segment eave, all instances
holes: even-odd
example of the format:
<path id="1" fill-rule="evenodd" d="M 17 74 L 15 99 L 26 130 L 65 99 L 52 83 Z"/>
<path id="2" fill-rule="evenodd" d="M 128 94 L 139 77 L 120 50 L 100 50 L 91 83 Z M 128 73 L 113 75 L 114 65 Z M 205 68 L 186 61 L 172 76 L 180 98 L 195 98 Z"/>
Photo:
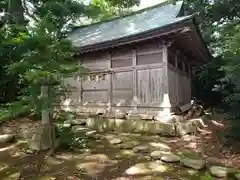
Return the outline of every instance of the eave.
<path id="1" fill-rule="evenodd" d="M 187 53 L 191 54 L 195 54 L 195 60 L 201 63 L 202 62 L 206 61 L 212 58 L 212 57 L 203 39 L 199 29 L 195 21 L 195 20 L 194 16 L 189 16 L 189 18 L 185 18 L 184 20 L 176 22 L 160 28 L 153 29 L 149 31 L 117 39 L 111 41 L 107 41 L 100 43 L 95 44 L 76 48 L 76 54 L 83 54 L 96 51 L 105 50 L 107 49 L 125 45 L 136 43 L 148 40 L 162 37 L 166 37 L 166 39 L 170 39 L 174 41 L 174 40 L 179 42 L 183 41 L 187 41 L 188 43 L 187 47 L 183 47 L 186 49 L 185 50 L 189 49 Z"/>
<path id="2" fill-rule="evenodd" d="M 75 48 L 76 52 L 77 52 L 80 54 L 88 52 L 97 51 L 106 49 L 123 45 L 130 44 L 147 40 L 157 38 L 159 37 L 168 35 L 178 33 L 184 29 L 184 26 L 190 22 L 192 18 L 192 16 L 189 16 L 189 18 L 185 18 L 184 20 L 176 22 L 177 23 L 168 24 L 167 26 L 163 26 L 160 28 L 156 28 L 142 33 L 136 34 L 130 36 L 126 36 L 122 38 L 116 39 L 109 41 L 107 41 L 100 43 Z"/>

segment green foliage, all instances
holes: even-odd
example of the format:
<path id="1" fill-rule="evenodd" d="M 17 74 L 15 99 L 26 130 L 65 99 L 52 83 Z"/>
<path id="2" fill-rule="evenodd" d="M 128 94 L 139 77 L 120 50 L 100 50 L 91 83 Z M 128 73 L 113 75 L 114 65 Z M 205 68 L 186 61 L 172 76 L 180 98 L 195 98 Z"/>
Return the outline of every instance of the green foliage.
<path id="1" fill-rule="evenodd" d="M 104 20 L 107 20 L 111 18 L 127 14 L 131 12 L 131 7 L 135 5 L 139 5 L 140 1 L 138 0 L 125 0 L 121 1 L 117 0 L 92 0 L 89 6 L 93 8 L 100 13 L 96 14 L 92 21 L 93 22 Z"/>
<path id="2" fill-rule="evenodd" d="M 88 137 L 86 137 L 85 132 L 81 132 L 75 133 L 72 131 L 72 127 L 65 127 L 61 124 L 57 124 L 56 129 L 55 127 L 56 137 L 58 140 L 58 146 L 59 150 L 72 150 L 78 148 L 86 148 L 86 146 L 90 146 L 94 142 L 95 144 L 95 139 Z"/>
<path id="3" fill-rule="evenodd" d="M 207 173 L 203 173 L 205 174 L 200 176 L 200 180 L 213 180 L 212 176 L 208 173 L 206 172 Z"/>
<path id="4" fill-rule="evenodd" d="M 75 142 L 75 135 L 72 131 L 71 128 L 62 127 L 64 126 L 62 125 L 58 125 L 55 130 L 56 136 L 59 141 L 59 143 L 58 141 L 59 145 L 58 148 L 62 150 L 67 150 L 72 149 L 76 146 L 74 146 Z"/>
<path id="5" fill-rule="evenodd" d="M 0 123 L 4 122 L 8 120 L 13 119 L 22 115 L 25 115 L 30 113 L 30 111 L 31 107 L 25 102 L 24 104 L 24 101 L 14 101 L 16 102 L 9 103 L 3 106 L 0 106 Z"/>
<path id="6" fill-rule="evenodd" d="M 62 111 L 63 112 L 60 111 L 56 116 L 56 121 L 59 122 L 63 122 L 67 120 L 71 121 L 72 120 L 76 119 L 76 114 L 75 113 Z"/>
<path id="7" fill-rule="evenodd" d="M 21 95 L 29 104 L 29 106 L 33 107 L 35 112 L 39 113 L 48 100 L 48 107 L 54 102 L 59 102 L 66 89 L 62 80 L 67 75 L 76 76 L 84 70 L 75 63 L 73 57 L 75 52 L 70 42 L 65 39 L 67 33 L 71 30 L 70 26 L 78 21 L 80 17 L 98 18 L 106 11 L 100 10 L 99 5 L 90 4 L 86 5 L 78 1 L 70 0 L 61 0 L 57 1 L 53 0 L 23 0 L 22 3 L 19 1 L 9 0 L 0 2 L 0 8 L 1 12 L 5 12 L 1 17 L 0 35 L 1 39 L 0 46 L 0 56 L 1 60 L 0 67 L 0 83 L 1 87 L 0 94 L 0 103 L 3 103 L 15 100 L 17 96 Z M 120 9 L 129 7 L 135 4 L 137 0 L 123 0 L 125 1 L 107 0 L 108 8 L 117 7 Z M 49 93 L 49 97 L 45 100 L 40 94 L 40 90 L 41 84 L 48 84 L 50 88 Z"/>

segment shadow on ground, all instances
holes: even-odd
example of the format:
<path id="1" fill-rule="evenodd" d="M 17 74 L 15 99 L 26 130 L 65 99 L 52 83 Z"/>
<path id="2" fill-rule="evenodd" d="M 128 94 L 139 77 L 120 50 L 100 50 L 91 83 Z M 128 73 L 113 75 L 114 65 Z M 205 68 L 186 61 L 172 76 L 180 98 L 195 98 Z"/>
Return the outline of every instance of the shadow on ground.
<path id="1" fill-rule="evenodd" d="M 165 138 L 157 136 L 142 136 L 141 134 L 113 133 L 107 133 L 103 134 L 96 134 L 96 138 L 90 138 L 85 148 L 74 149 L 72 152 L 57 152 L 55 157 L 48 157 L 43 153 L 31 155 L 24 153 L 24 148 L 26 145 L 26 141 L 20 141 L 15 144 L 0 149 L 0 162 L 1 166 L 0 171 L 0 177 L 4 180 L 15 180 L 19 179 L 30 180 L 51 180 L 56 179 L 63 180 L 67 179 L 71 180 L 92 180 L 96 179 L 103 180 L 124 180 L 137 179 L 152 180 L 156 179 L 160 180 L 171 179 L 200 179 L 200 173 L 191 169 L 185 168 L 177 164 L 167 164 L 155 159 L 151 157 L 151 152 L 156 151 L 168 152 L 172 150 L 168 144 L 172 144 L 175 140 L 171 138 Z M 116 141 L 116 139 L 120 140 L 122 142 Z M 115 143 L 112 140 L 115 139 Z"/>

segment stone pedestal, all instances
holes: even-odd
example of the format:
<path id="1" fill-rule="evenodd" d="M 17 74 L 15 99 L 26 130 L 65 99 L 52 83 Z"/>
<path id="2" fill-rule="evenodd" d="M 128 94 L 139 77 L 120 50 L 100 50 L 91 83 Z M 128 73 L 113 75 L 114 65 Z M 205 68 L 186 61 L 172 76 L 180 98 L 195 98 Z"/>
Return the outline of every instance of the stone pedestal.
<path id="1" fill-rule="evenodd" d="M 55 136 L 53 132 L 55 131 L 55 127 L 53 126 L 48 125 L 50 124 L 44 124 L 46 125 L 42 125 L 38 126 L 35 133 L 30 141 L 30 148 L 34 150 L 45 150 L 50 149 L 53 142 L 51 136 L 55 138 Z"/>

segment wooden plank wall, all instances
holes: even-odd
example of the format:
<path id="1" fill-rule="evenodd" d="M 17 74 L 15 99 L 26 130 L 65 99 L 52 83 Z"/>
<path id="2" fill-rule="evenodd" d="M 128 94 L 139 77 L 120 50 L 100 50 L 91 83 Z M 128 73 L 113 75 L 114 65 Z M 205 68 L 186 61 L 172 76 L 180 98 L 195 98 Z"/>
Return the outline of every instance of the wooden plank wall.
<path id="1" fill-rule="evenodd" d="M 172 48 L 169 48 L 168 55 L 168 73 L 169 93 L 170 101 L 172 106 L 176 106 L 188 103 L 191 101 L 191 78 L 190 65 L 191 63 L 189 59 L 182 53 Z"/>
<path id="2" fill-rule="evenodd" d="M 171 59 L 168 55 L 168 64 L 164 63 L 163 59 L 164 55 L 162 46 L 159 41 L 155 41 L 139 45 L 127 47 L 111 49 L 111 52 L 106 52 L 87 54 L 79 58 L 79 63 L 84 67 L 89 68 L 91 73 L 81 77 L 69 79 L 65 80 L 74 87 L 70 98 L 77 104 L 81 105 L 96 106 L 113 107 L 119 106 L 129 108 L 136 104 L 139 108 L 148 109 L 159 109 L 162 102 L 164 94 L 168 91 L 172 106 L 176 106 L 190 100 L 190 76 L 186 73 L 178 68 L 178 63 L 183 61 L 174 52 Z M 182 64 L 184 69 L 185 64 Z"/>

